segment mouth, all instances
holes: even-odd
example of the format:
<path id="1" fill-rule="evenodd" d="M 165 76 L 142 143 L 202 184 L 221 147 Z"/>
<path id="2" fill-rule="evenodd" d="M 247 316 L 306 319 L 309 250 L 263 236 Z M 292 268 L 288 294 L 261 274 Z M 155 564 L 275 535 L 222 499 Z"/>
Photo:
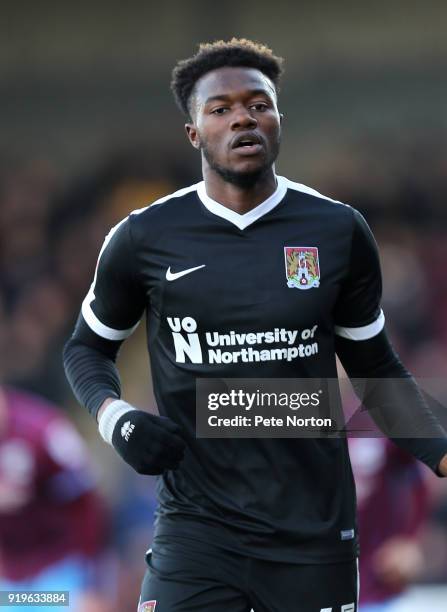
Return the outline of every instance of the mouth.
<path id="1" fill-rule="evenodd" d="M 260 137 L 255 133 L 247 133 L 238 135 L 233 141 L 231 147 L 237 154 L 248 155 L 253 155 L 257 154 L 262 151 L 263 147 L 262 141 Z"/>

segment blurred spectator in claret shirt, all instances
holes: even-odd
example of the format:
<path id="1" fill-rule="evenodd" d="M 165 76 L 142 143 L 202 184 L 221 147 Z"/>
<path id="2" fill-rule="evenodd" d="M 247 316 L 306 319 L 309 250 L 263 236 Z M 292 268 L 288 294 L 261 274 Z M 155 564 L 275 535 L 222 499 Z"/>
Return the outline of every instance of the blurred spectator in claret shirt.
<path id="1" fill-rule="evenodd" d="M 96 493 L 85 446 L 73 426 L 58 410 L 41 399 L 17 390 L 0 387 L 0 590 L 58 590 L 69 591 L 70 605 L 68 609 L 77 612 L 110 612 L 111 606 L 100 588 L 105 572 L 114 570 L 108 564 L 106 550 L 107 513 L 101 497 Z M 43 612 L 55 607 L 38 607 Z M 113 584 L 113 575 L 106 578 Z M 106 596 L 113 598 L 114 594 L 109 592 Z M 15 607 L 16 611 L 29 608 Z"/>
<path id="2" fill-rule="evenodd" d="M 419 541 L 420 529 L 428 517 L 428 492 L 422 467 L 410 456 L 388 440 L 378 438 L 350 438 L 349 443 L 350 452 L 357 492 L 360 547 L 360 612 L 393 612 L 399 604 L 400 597 L 406 589 L 420 574 L 423 568 L 423 555 Z"/>

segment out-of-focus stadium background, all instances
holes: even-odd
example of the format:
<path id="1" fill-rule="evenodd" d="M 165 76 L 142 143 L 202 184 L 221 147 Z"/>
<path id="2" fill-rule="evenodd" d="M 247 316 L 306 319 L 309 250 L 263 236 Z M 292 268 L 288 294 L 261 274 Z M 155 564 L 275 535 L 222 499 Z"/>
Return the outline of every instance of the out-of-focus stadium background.
<path id="1" fill-rule="evenodd" d="M 195 0 L 183 3 L 102 2 L 64 3 L 45 1 L 0 4 L 0 382 L 38 393 L 58 404 L 78 425 L 90 445 L 114 524 L 112 547 L 121 563 L 118 583 L 119 611 L 133 610 L 143 568 L 143 550 L 150 541 L 153 479 L 134 477 L 98 439 L 94 423 L 74 401 L 61 369 L 61 348 L 71 329 L 93 274 L 97 254 L 107 230 L 130 211 L 200 178 L 199 159 L 184 138 L 183 121 L 169 91 L 170 72 L 176 60 L 191 55 L 199 41 L 244 36 L 265 42 L 287 61 L 280 101 L 285 116 L 283 149 L 276 169 L 282 174 L 360 208 L 372 227 L 380 244 L 384 278 L 384 307 L 389 329 L 404 362 L 418 377 L 447 377 L 447 208 L 444 201 L 447 189 L 447 113 L 447 4 L 436 0 L 362 3 L 321 1 L 303 3 L 252 1 L 227 5 Z M 431 515 L 420 536 L 426 559 L 419 583 L 443 585 L 447 578 L 447 486 L 432 479 Z M 126 399 L 144 407 L 153 407 L 142 326 L 125 347 L 120 360 Z M 440 590 L 432 608 L 426 598 L 424 609 L 441 610 L 447 607 L 447 594 Z"/>

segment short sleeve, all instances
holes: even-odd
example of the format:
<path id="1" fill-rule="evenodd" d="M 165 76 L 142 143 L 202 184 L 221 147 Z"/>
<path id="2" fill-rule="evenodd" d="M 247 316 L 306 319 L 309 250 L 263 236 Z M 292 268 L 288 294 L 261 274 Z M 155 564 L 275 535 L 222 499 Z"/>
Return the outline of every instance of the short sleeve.
<path id="1" fill-rule="evenodd" d="M 383 329 L 385 320 L 380 306 L 382 293 L 382 281 L 378 248 L 372 233 L 364 218 L 359 212 L 354 210 L 353 215 L 354 222 L 347 274 L 343 283 L 340 294 L 335 307 L 335 333 L 342 337 L 353 340 L 365 340 L 375 336 Z"/>
<path id="2" fill-rule="evenodd" d="M 82 305 L 82 315 L 88 326 L 97 334 L 105 339 L 117 341 L 126 339 L 137 327 L 146 306 L 143 288 L 138 279 L 135 254 L 131 239 L 129 216 L 109 231 L 100 252 L 93 282 L 89 291 Z"/>

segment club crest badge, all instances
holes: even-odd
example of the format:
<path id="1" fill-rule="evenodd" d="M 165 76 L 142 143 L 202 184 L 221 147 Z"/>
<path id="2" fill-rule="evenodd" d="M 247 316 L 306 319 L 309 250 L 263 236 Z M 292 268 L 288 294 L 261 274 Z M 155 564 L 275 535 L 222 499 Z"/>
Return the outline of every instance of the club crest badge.
<path id="1" fill-rule="evenodd" d="M 289 288 L 305 289 L 318 288 L 320 283 L 320 272 L 318 252 L 318 247 L 295 247 L 285 246 L 284 250 L 287 284 Z"/>
<path id="2" fill-rule="evenodd" d="M 155 610 L 157 602 L 156 600 L 150 600 L 152 601 L 148 601 L 141 603 L 138 609 L 138 612 L 155 612 Z"/>

